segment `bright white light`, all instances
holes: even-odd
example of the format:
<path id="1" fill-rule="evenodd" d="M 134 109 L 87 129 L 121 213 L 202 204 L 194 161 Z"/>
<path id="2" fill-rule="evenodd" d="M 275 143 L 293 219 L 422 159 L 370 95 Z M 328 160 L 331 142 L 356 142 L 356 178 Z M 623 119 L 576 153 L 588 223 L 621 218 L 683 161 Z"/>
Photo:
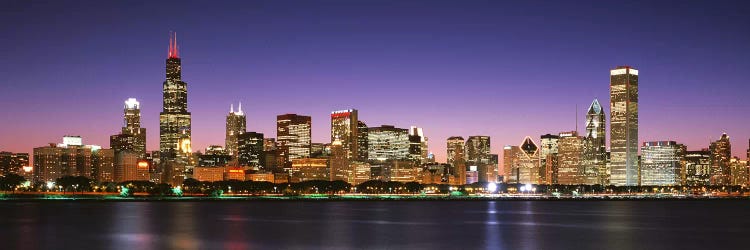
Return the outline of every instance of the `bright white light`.
<path id="1" fill-rule="evenodd" d="M 525 190 L 530 191 L 532 190 L 532 185 L 530 184 L 525 184 Z"/>
<path id="2" fill-rule="evenodd" d="M 490 182 L 487 187 L 488 191 L 492 193 L 496 192 L 497 190 L 497 186 L 494 182 Z"/>
<path id="3" fill-rule="evenodd" d="M 125 107 L 128 109 L 139 109 L 140 107 L 140 103 L 135 99 L 137 98 L 130 98 L 125 101 Z"/>
<path id="4" fill-rule="evenodd" d="M 49 189 L 53 188 L 55 184 L 54 182 L 48 181 L 46 184 L 47 188 Z"/>

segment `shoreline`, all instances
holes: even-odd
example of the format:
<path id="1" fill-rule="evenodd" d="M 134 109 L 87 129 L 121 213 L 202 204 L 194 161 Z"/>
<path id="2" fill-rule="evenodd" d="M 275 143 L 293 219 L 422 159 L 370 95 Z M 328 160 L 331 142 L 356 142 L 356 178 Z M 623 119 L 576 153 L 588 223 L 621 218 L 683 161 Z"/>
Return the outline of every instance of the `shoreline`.
<path id="1" fill-rule="evenodd" d="M 89 201 L 118 202 L 214 202 L 237 201 L 261 201 L 265 202 L 284 201 L 335 202 L 366 201 L 388 201 L 392 202 L 405 201 L 587 201 L 591 202 L 602 201 L 700 201 L 723 200 L 750 201 L 750 197 L 746 196 L 674 196 L 634 195 L 588 196 L 549 196 L 545 195 L 531 196 L 485 195 L 458 196 L 444 195 L 359 195 L 355 194 L 335 195 L 325 195 L 319 194 L 295 196 L 275 196 L 271 195 L 243 196 L 228 195 L 219 197 L 199 196 L 159 196 L 137 195 L 130 197 L 123 197 L 113 194 L 99 194 L 95 195 L 87 194 L 67 194 L 63 195 L 57 194 L 1 194 L 0 202 L 24 202 Z"/>

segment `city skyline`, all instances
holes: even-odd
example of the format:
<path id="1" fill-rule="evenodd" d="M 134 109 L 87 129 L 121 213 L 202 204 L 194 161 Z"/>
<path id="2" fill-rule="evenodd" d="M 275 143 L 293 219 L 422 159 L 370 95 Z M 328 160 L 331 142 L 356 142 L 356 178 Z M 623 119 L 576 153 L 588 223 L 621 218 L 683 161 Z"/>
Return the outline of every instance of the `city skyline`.
<path id="1" fill-rule="evenodd" d="M 163 70 L 166 53 L 164 44 L 166 31 L 172 29 L 180 32 L 180 54 L 185 57 L 183 79 L 189 83 L 189 105 L 192 115 L 193 151 L 204 150 L 208 145 L 224 145 L 226 105 L 237 102 L 246 103 L 247 129 L 275 138 L 274 116 L 289 113 L 312 116 L 312 142 L 330 143 L 330 111 L 350 108 L 359 109 L 359 118 L 371 127 L 387 124 L 403 129 L 414 125 L 423 128 L 429 147 L 439 162 L 445 162 L 445 140 L 451 136 L 488 135 L 495 142 L 489 153 L 502 155 L 504 145 L 517 145 L 527 135 L 538 145 L 541 134 L 571 131 L 578 119 L 578 131 L 581 135 L 586 108 L 593 98 L 599 98 L 607 114 L 609 109 L 607 72 L 622 64 L 638 68 L 643 78 L 640 88 L 640 125 L 638 144 L 648 141 L 677 141 L 692 150 L 706 148 L 726 131 L 733 142 L 732 156 L 743 157 L 747 151 L 748 119 L 741 115 L 749 111 L 740 94 L 749 92 L 738 71 L 748 63 L 739 60 L 745 52 L 711 46 L 713 50 L 736 53 L 725 56 L 723 72 L 718 66 L 694 60 L 689 66 L 671 68 L 649 62 L 645 51 L 633 57 L 613 56 L 580 65 L 559 65 L 550 74 L 566 73 L 560 83 L 534 75 L 549 70 L 548 63 L 531 59 L 509 67 L 509 71 L 524 69 L 521 74 L 489 68 L 509 63 L 491 60 L 466 51 L 456 51 L 464 63 L 476 58 L 487 63 L 472 69 L 454 70 L 456 76 L 443 79 L 431 76 L 442 68 L 433 64 L 431 69 L 405 62 L 391 68 L 387 62 L 364 63 L 356 60 L 352 71 L 329 69 L 328 74 L 301 80 L 315 73 L 299 71 L 305 66 L 260 60 L 249 62 L 247 66 L 220 70 L 210 61 L 227 52 L 212 45 L 231 38 L 232 32 L 221 33 L 227 38 L 209 42 L 199 37 L 204 30 L 161 23 L 161 26 L 178 26 L 167 29 L 160 27 L 148 30 L 146 36 L 127 39 L 143 47 L 126 46 L 117 41 L 108 45 L 123 45 L 117 54 L 121 56 L 132 53 L 145 56 L 125 56 L 126 61 L 105 61 L 107 65 L 133 69 L 100 72 L 87 57 L 71 57 L 82 61 L 51 72 L 48 76 L 21 76 L 9 62 L 3 59 L 5 82 L 17 82 L 18 88 L 0 94 L 5 106 L 34 108 L 32 113 L 22 109 L 2 111 L 4 117 L 15 117 L 17 123 L 5 123 L 0 131 L 0 151 L 31 152 L 32 148 L 58 141 L 61 136 L 71 134 L 83 136 L 85 144 L 108 145 L 109 136 L 118 132 L 122 123 L 122 101 L 132 97 L 141 101 L 141 124 L 148 130 L 147 151 L 155 151 L 159 149 L 158 117 Z M 259 84 L 246 83 L 247 76 L 221 77 L 215 71 L 235 74 L 252 65 L 265 69 L 287 65 L 269 72 L 253 71 L 263 79 Z M 270 87 L 285 84 L 297 88 L 287 103 L 271 103 L 265 96 L 276 96 Z M 358 48 L 349 48 L 352 57 L 368 55 L 370 59 L 384 59 L 396 56 L 399 46 L 389 39 L 380 57 L 360 52 Z M 445 52 L 433 48 L 399 59 L 409 62 L 424 62 L 432 52 L 445 57 Z M 61 77 L 65 88 L 39 83 L 51 76 Z M 302 55 L 319 51 L 293 42 L 289 46 Z M 403 93 L 378 90 L 378 80 L 386 88 L 417 82 L 403 88 Z M 463 104 L 441 101 L 451 93 L 462 99 L 475 99 Z M 103 55 L 110 47 L 90 46 L 85 48 L 88 53 Z M 255 52 L 265 54 L 261 46 L 238 53 L 252 59 Z M 532 96 L 538 102 L 522 103 L 512 95 Z M 13 60 L 32 55 L 13 50 L 7 59 Z M 359 70 L 366 65 L 385 67 L 382 71 Z M 317 59 L 323 61 L 341 59 L 343 53 Z M 235 88 L 261 89 L 260 94 L 249 91 L 230 91 Z M 403 75 L 382 79 L 389 72 L 399 72 Z M 378 96 L 394 93 L 399 101 Z M 483 79 L 466 84 L 462 82 L 479 76 Z M 672 88 L 674 83 L 686 83 L 683 89 Z M 368 28 L 396 26 L 386 23 Z M 493 51 L 484 41 L 479 47 Z M 438 91 L 454 85 L 455 91 Z M 699 51 L 675 49 L 679 51 L 693 51 L 692 55 L 701 55 Z M 583 80 L 571 86 L 562 86 L 577 81 L 576 76 Z M 104 79 L 102 85 L 91 86 L 99 79 Z M 27 39 L 29 36 L 17 36 L 9 39 Z M 49 92 L 27 92 L 41 88 Z M 473 107 L 474 113 L 461 111 Z M 314 95 L 300 96 L 311 90 Z M 611 132 L 607 115 L 607 133 Z M 705 86 L 717 87 L 706 92 Z M 114 81 L 99 77 L 123 79 Z M 365 48 L 378 48 L 374 43 Z M 78 81 L 85 82 L 78 85 L 69 85 Z M 346 93 L 348 85 L 354 93 Z M 328 99 L 348 95 L 333 101 Z M 352 60 L 348 59 L 328 67 Z"/>

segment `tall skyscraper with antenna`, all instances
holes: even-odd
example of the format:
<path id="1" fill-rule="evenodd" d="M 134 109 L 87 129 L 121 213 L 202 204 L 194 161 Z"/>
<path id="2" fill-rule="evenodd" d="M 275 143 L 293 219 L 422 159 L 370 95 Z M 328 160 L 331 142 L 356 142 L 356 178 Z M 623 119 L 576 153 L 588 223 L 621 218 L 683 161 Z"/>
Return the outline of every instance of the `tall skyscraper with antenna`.
<path id="1" fill-rule="evenodd" d="M 246 117 L 242 110 L 242 106 L 240 102 L 238 108 L 239 109 L 235 113 L 233 103 L 230 107 L 230 111 L 226 118 L 226 127 L 225 148 L 229 154 L 236 158 L 238 155 L 238 137 L 246 132 Z"/>
<path id="2" fill-rule="evenodd" d="M 160 114 L 160 154 L 163 160 L 175 160 L 179 162 L 187 162 L 187 157 L 191 152 L 191 115 L 188 111 L 187 88 L 187 83 L 181 80 L 181 60 L 177 43 L 176 33 L 170 33 L 168 56 L 166 60 L 166 79 L 163 84 L 163 110 Z"/>

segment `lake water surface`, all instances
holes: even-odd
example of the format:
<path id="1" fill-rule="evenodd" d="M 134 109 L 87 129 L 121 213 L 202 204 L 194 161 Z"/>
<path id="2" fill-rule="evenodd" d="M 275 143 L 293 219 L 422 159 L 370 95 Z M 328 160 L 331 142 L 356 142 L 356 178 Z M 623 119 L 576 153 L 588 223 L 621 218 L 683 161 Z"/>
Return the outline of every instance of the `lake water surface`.
<path id="1" fill-rule="evenodd" d="M 0 249 L 362 249 L 644 249 L 748 249 L 750 241 L 750 201 L 727 200 L 703 201 L 333 201 L 329 202 L 303 201 L 121 202 L 83 201 L 35 202 L 0 201 Z"/>

